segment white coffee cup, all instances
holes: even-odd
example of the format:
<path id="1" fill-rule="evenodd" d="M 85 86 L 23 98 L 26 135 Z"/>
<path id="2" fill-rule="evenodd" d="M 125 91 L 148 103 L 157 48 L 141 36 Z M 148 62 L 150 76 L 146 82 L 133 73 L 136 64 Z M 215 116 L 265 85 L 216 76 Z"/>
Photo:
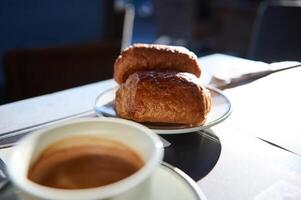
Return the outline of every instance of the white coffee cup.
<path id="1" fill-rule="evenodd" d="M 163 145 L 158 136 L 151 130 L 137 123 L 127 120 L 112 118 L 100 118 L 98 119 L 81 119 L 68 122 L 53 126 L 49 128 L 37 131 L 23 138 L 14 148 L 10 159 L 8 163 L 8 173 L 11 180 L 16 187 L 20 190 L 19 194 L 22 199 L 73 200 L 99 200 L 104 199 L 117 200 L 124 199 L 139 200 L 143 199 L 146 200 L 151 199 L 151 178 L 153 173 L 160 163 L 163 156 Z M 117 182 L 107 185 L 93 188 L 83 189 L 60 189 L 43 186 L 32 181 L 27 177 L 30 166 L 37 158 L 41 152 L 51 144 L 71 136 L 87 136 L 85 135 L 104 138 L 117 141 L 122 143 L 133 149 L 142 159 L 145 163 L 143 167 L 133 174 Z"/>

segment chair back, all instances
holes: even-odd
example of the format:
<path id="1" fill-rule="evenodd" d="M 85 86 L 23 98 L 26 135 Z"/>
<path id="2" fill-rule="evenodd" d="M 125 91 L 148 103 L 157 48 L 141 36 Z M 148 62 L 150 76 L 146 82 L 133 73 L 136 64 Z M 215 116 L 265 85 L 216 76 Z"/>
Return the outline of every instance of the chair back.
<path id="1" fill-rule="evenodd" d="M 19 100 L 32 97 L 50 93 L 70 88 L 112 78 L 113 74 L 113 65 L 115 60 L 120 52 L 121 45 L 120 40 L 116 42 L 101 42 L 93 44 L 78 45 L 62 47 L 58 47 L 38 49 L 29 49 L 10 51 L 6 52 L 4 56 L 4 70 L 6 77 L 7 93 L 8 102 Z"/>
<path id="2" fill-rule="evenodd" d="M 266 1 L 260 5 L 256 21 L 248 55 L 249 58 L 251 59 L 268 62 L 274 62 L 286 60 L 294 60 L 301 61 L 301 1 Z"/>

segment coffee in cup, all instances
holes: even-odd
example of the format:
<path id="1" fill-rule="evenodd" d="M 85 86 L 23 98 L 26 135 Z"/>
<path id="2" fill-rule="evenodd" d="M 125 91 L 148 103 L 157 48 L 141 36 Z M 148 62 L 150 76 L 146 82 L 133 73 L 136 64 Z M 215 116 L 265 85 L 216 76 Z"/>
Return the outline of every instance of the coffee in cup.
<path id="1" fill-rule="evenodd" d="M 144 164 L 142 158 L 132 149 L 123 143 L 108 139 L 92 136 L 76 136 L 72 137 L 66 138 L 52 144 L 45 149 L 31 166 L 28 173 L 28 178 L 37 183 L 45 186 L 64 189 L 79 189 L 97 187 L 107 185 L 121 180 L 133 174 L 141 168 Z"/>
<path id="2" fill-rule="evenodd" d="M 51 200 L 103 200 L 107 199 L 114 200 L 152 200 L 152 175 L 156 170 L 162 159 L 163 153 L 163 145 L 158 136 L 150 129 L 137 123 L 122 119 L 110 118 L 100 118 L 98 119 L 79 119 L 55 125 L 45 129 L 42 129 L 24 137 L 14 148 L 8 163 L 7 162 L 9 176 L 14 186 L 18 188 L 18 195 L 21 200 L 40 200 L 44 199 Z"/>

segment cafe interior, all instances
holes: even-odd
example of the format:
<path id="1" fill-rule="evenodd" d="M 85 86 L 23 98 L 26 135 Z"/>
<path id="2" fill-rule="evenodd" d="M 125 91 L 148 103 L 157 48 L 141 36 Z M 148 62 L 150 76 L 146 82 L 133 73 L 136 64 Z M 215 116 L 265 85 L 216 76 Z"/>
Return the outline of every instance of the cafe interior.
<path id="1" fill-rule="evenodd" d="M 130 121 L 137 121 L 126 117 L 122 117 L 115 113 L 116 105 L 110 104 L 117 96 L 109 100 L 114 87 L 120 84 L 115 77 L 117 58 L 130 48 L 139 43 L 144 44 L 161 45 L 171 48 L 178 46 L 188 49 L 197 59 L 200 70 L 200 81 L 210 92 L 212 100 L 211 109 L 203 125 L 175 125 L 139 123 L 153 132 L 163 143 L 164 154 L 155 176 L 158 185 L 152 191 L 153 197 L 149 197 L 145 192 L 143 199 L 179 199 L 238 200 L 242 199 L 269 200 L 301 199 L 301 131 L 300 127 L 301 97 L 299 93 L 301 82 L 301 0 L 88 0 L 40 0 L 5 0 L 0 2 L 0 166 L 0 200 L 19 200 L 18 190 L 39 196 L 13 178 L 10 161 L 24 138 L 61 123 L 80 118 L 94 119 L 103 118 L 125 118 Z M 190 102 L 182 92 L 177 98 Z M 163 53 L 150 59 L 159 60 Z"/>

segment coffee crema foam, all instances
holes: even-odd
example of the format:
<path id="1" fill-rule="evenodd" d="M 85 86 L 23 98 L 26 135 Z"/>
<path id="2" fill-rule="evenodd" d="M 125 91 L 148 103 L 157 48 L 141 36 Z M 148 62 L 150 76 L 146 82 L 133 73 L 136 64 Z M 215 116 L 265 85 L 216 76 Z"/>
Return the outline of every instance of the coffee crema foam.
<path id="1" fill-rule="evenodd" d="M 137 171 L 145 164 L 137 153 L 129 147 L 119 142 L 108 139 L 90 136 L 76 136 L 61 140 L 52 144 L 42 152 L 35 162 L 30 167 L 28 174 L 29 179 L 39 184 L 50 187 L 65 189 L 80 189 L 97 187 L 107 185 L 116 182 L 133 174 Z"/>

